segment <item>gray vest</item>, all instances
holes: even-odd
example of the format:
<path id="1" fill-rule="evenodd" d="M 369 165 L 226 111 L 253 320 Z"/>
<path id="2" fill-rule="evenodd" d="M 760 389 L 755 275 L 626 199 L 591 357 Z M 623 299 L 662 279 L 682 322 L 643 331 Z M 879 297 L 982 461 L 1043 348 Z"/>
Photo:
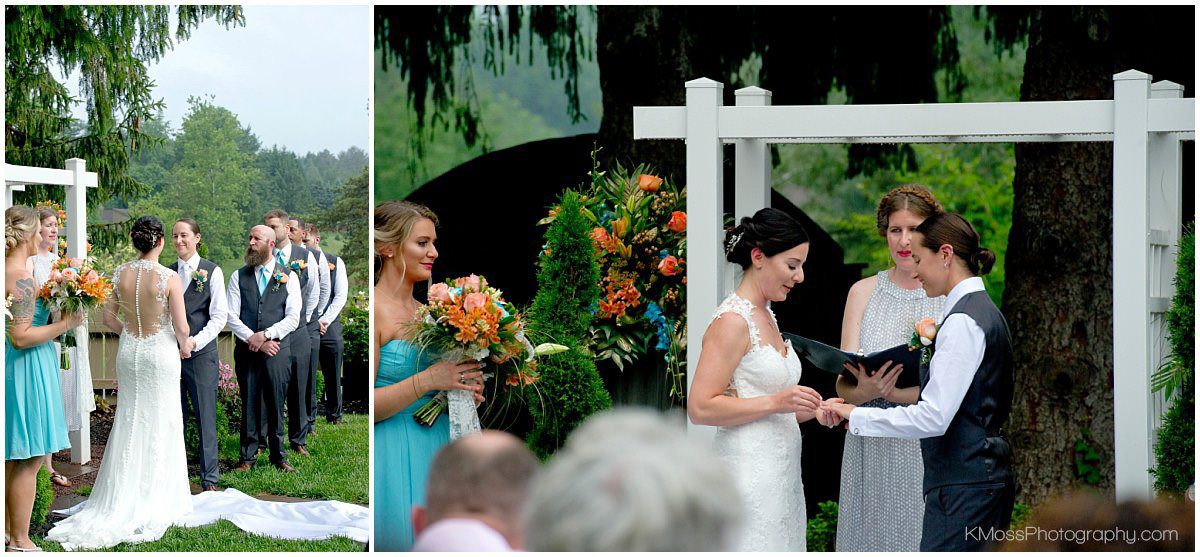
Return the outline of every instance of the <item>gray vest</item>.
<path id="1" fill-rule="evenodd" d="M 322 315 L 327 311 L 335 295 L 338 285 L 336 267 L 340 266 L 344 263 L 337 256 L 327 253 L 324 253 L 328 263 L 334 263 L 335 269 L 330 271 L 330 295 L 325 305 L 319 311 Z M 336 323 L 340 321 L 340 312 L 331 323 L 330 324 Z"/>
<path id="2" fill-rule="evenodd" d="M 206 259 L 201 258 L 197 269 L 192 270 L 193 280 L 187 284 L 183 285 L 186 316 L 191 336 L 195 336 L 208 323 L 210 318 L 209 309 L 212 296 L 210 284 L 206 282 L 201 292 L 197 292 L 196 274 L 199 269 L 208 272 L 208 279 L 212 280 L 214 276 L 213 272 L 217 267 L 214 263 Z M 196 355 L 205 354 L 216 349 L 217 343 L 215 339 L 202 348 L 192 354 Z M 169 267 L 178 274 L 178 260 Z"/>
<path id="3" fill-rule="evenodd" d="M 313 288 L 319 286 L 314 283 L 310 283 L 307 270 L 296 270 L 294 271 L 300 280 L 302 304 L 301 309 L 300 320 L 301 328 L 305 323 L 310 324 L 316 322 L 318 317 L 318 312 L 314 311 L 311 319 L 306 319 L 305 315 L 308 311 L 307 304 L 307 298 Z M 292 243 L 290 256 L 287 261 L 290 266 L 291 262 L 296 260 L 307 261 L 308 257 L 311 252 L 306 248 L 298 244 Z M 313 258 L 315 262 L 318 259 L 314 253 Z"/>
<path id="4" fill-rule="evenodd" d="M 278 282 L 274 278 L 276 274 L 281 273 L 287 274 L 288 270 L 276 265 L 271 277 L 261 296 L 258 291 L 258 279 L 252 266 L 244 266 L 239 269 L 239 288 L 241 303 L 239 318 L 250 330 L 256 332 L 264 330 L 268 327 L 283 320 L 286 314 L 287 292 L 286 285 Z"/>
<path id="5" fill-rule="evenodd" d="M 1011 411 L 1014 387 L 1014 371 L 1011 338 L 1007 322 L 985 291 L 969 293 L 958 301 L 946 317 L 960 312 L 972 318 L 984 332 L 986 345 L 983 359 L 975 374 L 961 405 L 943 436 L 921 439 L 925 472 L 923 489 L 926 493 L 935 488 L 948 485 L 990 482 L 1012 482 L 1010 463 L 1012 458 L 1011 448 L 1002 435 L 1001 427 L 1007 420 Z M 928 364 L 920 367 L 921 388 L 929 382 Z"/>

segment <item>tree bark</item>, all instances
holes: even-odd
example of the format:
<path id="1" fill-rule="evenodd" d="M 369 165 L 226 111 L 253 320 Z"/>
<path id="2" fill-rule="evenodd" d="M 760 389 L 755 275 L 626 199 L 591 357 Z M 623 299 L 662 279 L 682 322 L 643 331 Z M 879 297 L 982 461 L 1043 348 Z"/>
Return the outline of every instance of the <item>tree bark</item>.
<path id="1" fill-rule="evenodd" d="M 1114 483 L 1112 257 L 1112 143 L 1017 144 L 1013 220 L 1007 250 L 1006 287 L 1002 304 L 1012 332 L 1016 367 L 1014 409 L 1007 427 L 1012 441 L 1019 501 L 1033 505 L 1078 484 L 1094 483 L 1102 489 L 1111 489 Z M 1030 34 L 1021 101 L 1113 99 L 1112 74 L 1127 69 L 1163 68 L 1162 61 L 1131 55 L 1133 45 L 1163 31 L 1120 9 L 1043 8 Z M 1089 482 L 1076 468 L 1078 441 L 1096 449 L 1101 460 L 1086 463 L 1099 469 L 1099 482 Z M 1195 80 L 1190 70 L 1183 75 L 1155 76 L 1191 84 Z M 1160 55 L 1172 46 L 1160 44 Z M 1193 34 L 1186 35 L 1189 50 Z"/>

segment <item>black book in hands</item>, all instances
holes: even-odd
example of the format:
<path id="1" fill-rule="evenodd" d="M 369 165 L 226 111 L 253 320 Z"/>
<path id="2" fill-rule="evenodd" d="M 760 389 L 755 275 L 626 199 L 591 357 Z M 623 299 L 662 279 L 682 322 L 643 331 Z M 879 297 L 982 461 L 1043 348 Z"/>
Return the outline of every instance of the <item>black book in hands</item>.
<path id="1" fill-rule="evenodd" d="M 814 367 L 835 374 L 840 374 L 856 385 L 857 379 L 842 366 L 846 363 L 853 365 L 862 364 L 867 371 L 868 376 L 872 375 L 890 360 L 893 365 L 904 365 L 896 384 L 896 388 L 905 388 L 919 385 L 919 369 L 922 350 L 916 349 L 911 351 L 907 343 L 883 350 L 864 355 L 844 351 L 812 339 L 789 333 L 783 331 L 782 336 L 788 340 L 805 367 Z"/>

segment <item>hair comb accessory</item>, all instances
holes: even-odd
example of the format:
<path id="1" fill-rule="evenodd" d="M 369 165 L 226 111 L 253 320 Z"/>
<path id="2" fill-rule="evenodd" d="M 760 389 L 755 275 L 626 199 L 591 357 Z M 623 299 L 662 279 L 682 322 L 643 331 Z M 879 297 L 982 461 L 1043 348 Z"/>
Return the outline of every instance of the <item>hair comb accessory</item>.
<path id="1" fill-rule="evenodd" d="M 737 234 L 733 235 L 730 239 L 726 244 L 724 252 L 727 257 L 733 250 L 740 241 L 743 236 L 745 232 L 744 230 Z"/>

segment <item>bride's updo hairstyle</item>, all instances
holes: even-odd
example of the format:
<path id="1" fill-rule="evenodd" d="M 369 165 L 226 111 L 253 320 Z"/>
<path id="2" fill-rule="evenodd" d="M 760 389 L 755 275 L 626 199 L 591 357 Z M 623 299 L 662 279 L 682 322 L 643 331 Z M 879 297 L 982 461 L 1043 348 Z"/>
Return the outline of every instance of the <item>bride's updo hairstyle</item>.
<path id="1" fill-rule="evenodd" d="M 436 229 L 439 225 L 438 217 L 428 208 L 422 205 L 406 201 L 388 201 L 378 204 L 374 212 L 374 231 L 375 269 L 377 273 L 382 267 L 384 257 L 381 250 L 388 245 L 400 245 L 407 240 L 416 223 L 423 219 L 429 219 L 434 225 Z"/>
<path id="2" fill-rule="evenodd" d="M 157 217 L 151 216 L 142 216 L 135 221 L 132 227 L 130 234 L 131 240 L 135 248 L 142 253 L 146 253 L 154 249 L 165 235 L 162 222 Z"/>
<path id="3" fill-rule="evenodd" d="M 14 205 L 5 210 L 5 242 L 6 250 L 11 250 L 23 244 L 31 233 L 36 233 L 40 225 L 37 211 L 27 206 Z"/>
<path id="4" fill-rule="evenodd" d="M 922 219 L 926 219 L 935 214 L 942 213 L 944 209 L 931 192 L 924 186 L 915 183 L 898 186 L 884 195 L 879 204 L 876 216 L 877 232 L 882 237 L 887 237 L 889 219 L 892 214 L 899 211 L 905 210 Z"/>
<path id="5" fill-rule="evenodd" d="M 744 271 L 751 266 L 751 251 L 757 247 L 768 257 L 784 252 L 809 241 L 809 237 L 800 223 L 783 211 L 775 208 L 764 208 L 755 213 L 752 217 L 743 217 L 738 225 L 727 230 L 724 247 L 727 261 L 741 266 Z"/>
<path id="6" fill-rule="evenodd" d="M 940 246 L 948 244 L 953 248 L 954 254 L 965 262 L 969 271 L 976 276 L 987 275 L 991 270 L 997 257 L 991 250 L 979 246 L 979 236 L 973 227 L 966 219 L 955 213 L 945 212 L 928 217 L 916 230 L 922 234 L 922 245 L 933 252 L 939 251 Z"/>

